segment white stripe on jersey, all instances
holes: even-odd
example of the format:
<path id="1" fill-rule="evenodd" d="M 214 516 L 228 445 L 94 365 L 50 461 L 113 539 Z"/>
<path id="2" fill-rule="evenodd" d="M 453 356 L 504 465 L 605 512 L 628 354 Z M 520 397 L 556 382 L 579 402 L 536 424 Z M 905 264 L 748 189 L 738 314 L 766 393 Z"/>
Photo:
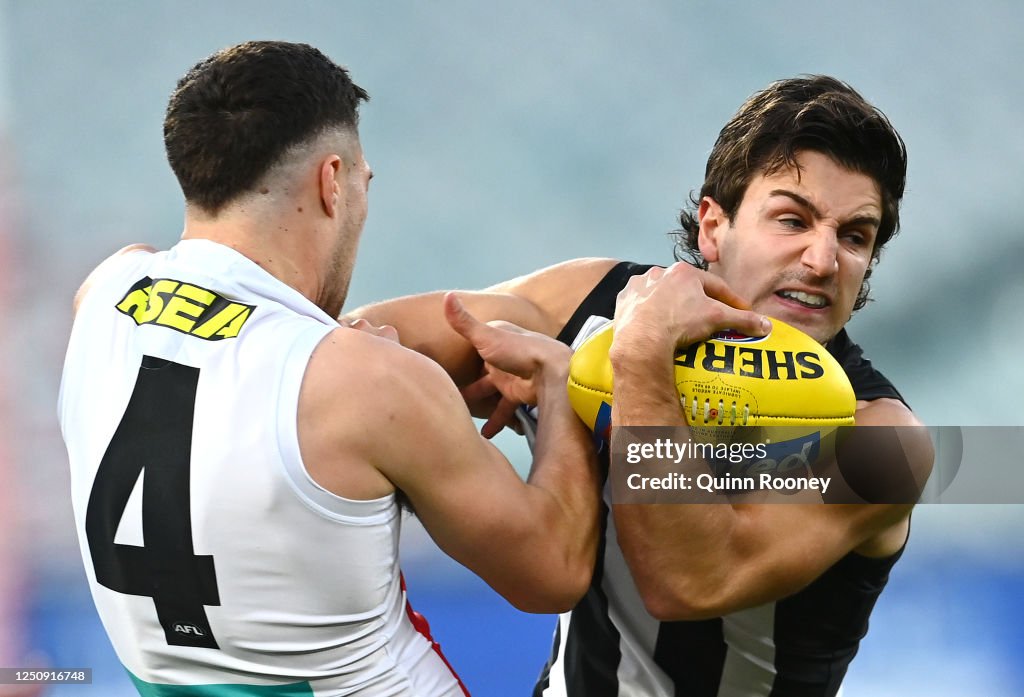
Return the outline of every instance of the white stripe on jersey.
<path id="1" fill-rule="evenodd" d="M 564 670 L 559 668 L 565 665 L 565 653 L 571 617 L 571 613 L 564 613 L 558 616 L 558 634 L 560 638 L 557 649 L 557 656 L 549 674 L 549 683 L 542 693 L 543 697 L 549 697 L 568 694 Z"/>
<path id="2" fill-rule="evenodd" d="M 607 528 L 602 588 L 608 599 L 609 617 L 619 632 L 621 657 L 617 673 L 620 686 L 620 695 L 669 696 L 674 695 L 674 689 L 667 677 L 660 671 L 651 669 L 651 657 L 654 653 L 661 623 L 647 612 L 627 566 L 618 542 L 613 518 L 610 513 Z M 610 493 L 606 486 L 605 499 L 610 501 Z"/>
<path id="3" fill-rule="evenodd" d="M 723 617 L 723 635 L 728 646 L 718 697 L 749 697 L 753 695 L 766 695 L 770 693 L 775 675 L 775 645 L 772 639 L 776 604 L 773 602 L 734 613 Z"/>

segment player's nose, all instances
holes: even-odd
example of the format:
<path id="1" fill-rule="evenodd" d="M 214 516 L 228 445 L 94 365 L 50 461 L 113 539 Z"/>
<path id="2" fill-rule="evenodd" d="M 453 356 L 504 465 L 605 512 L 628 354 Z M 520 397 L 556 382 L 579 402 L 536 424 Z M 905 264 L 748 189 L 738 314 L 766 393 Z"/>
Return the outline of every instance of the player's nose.
<path id="1" fill-rule="evenodd" d="M 803 252 L 801 261 L 805 267 L 818 277 L 828 277 L 838 272 L 838 251 L 839 247 L 836 231 L 826 226 L 819 226 L 812 235 L 807 236 L 808 243 Z"/>

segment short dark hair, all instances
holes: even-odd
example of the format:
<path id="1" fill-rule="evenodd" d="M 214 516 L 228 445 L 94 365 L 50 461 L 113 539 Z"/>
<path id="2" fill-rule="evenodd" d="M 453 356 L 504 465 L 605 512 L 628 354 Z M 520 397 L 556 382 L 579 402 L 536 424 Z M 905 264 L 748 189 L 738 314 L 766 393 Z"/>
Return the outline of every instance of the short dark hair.
<path id="1" fill-rule="evenodd" d="M 251 189 L 288 149 L 334 128 L 358 129 L 358 102 L 370 99 L 366 92 L 352 82 L 347 71 L 308 44 L 256 40 L 226 48 L 197 63 L 180 79 L 169 101 L 164 122 L 164 138 L 168 161 L 179 182 L 187 202 L 214 215 L 239 195 Z"/>
<path id="2" fill-rule="evenodd" d="M 698 248 L 699 221 L 696 215 L 700 200 L 707 195 L 719 203 L 731 222 L 751 181 L 756 174 L 770 175 L 786 167 L 795 167 L 799 151 L 814 151 L 824 154 L 843 166 L 872 178 L 879 185 L 882 203 L 881 222 L 872 253 L 872 262 L 877 261 L 881 248 L 899 231 L 899 209 L 905 186 L 907 159 L 905 144 L 886 116 L 846 83 L 828 76 L 805 75 L 774 82 L 765 89 L 752 95 L 722 129 L 707 162 L 705 180 L 698 197 L 691 192 L 688 206 L 680 214 L 681 230 L 676 233 L 676 258 L 689 260 L 702 268 L 708 267 Z M 853 309 L 860 309 L 868 300 L 870 267 Z"/>

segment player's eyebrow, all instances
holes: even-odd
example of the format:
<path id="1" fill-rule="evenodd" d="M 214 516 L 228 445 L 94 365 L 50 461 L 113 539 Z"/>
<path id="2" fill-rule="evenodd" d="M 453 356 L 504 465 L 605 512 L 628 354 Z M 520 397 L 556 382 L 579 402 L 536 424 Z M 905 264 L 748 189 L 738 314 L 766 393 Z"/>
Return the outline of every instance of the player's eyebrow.
<path id="1" fill-rule="evenodd" d="M 805 208 L 811 213 L 814 218 L 819 219 L 823 217 L 819 209 L 810 201 L 804 197 L 792 191 L 783 189 L 775 189 L 770 192 L 769 196 L 780 196 L 787 197 Z M 880 228 L 881 222 L 878 217 L 871 215 L 861 215 L 853 218 L 842 223 L 842 227 L 848 227 L 864 225 L 868 225 L 872 226 L 876 229 Z"/>
<path id="2" fill-rule="evenodd" d="M 819 218 L 823 217 L 820 211 L 814 204 L 804 197 L 794 192 L 783 189 L 775 189 L 770 192 L 769 196 L 783 196 L 789 198 L 809 210 L 814 218 Z"/>

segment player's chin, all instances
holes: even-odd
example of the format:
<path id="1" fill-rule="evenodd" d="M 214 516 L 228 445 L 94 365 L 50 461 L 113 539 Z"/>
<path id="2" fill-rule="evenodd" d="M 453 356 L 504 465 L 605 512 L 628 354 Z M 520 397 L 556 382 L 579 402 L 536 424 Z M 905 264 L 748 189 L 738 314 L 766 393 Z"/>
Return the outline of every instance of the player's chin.
<path id="1" fill-rule="evenodd" d="M 829 311 L 833 308 L 826 308 L 826 311 L 814 312 L 780 312 L 773 316 L 786 322 L 814 339 L 819 343 L 824 345 L 839 332 L 842 326 L 841 322 Z"/>

